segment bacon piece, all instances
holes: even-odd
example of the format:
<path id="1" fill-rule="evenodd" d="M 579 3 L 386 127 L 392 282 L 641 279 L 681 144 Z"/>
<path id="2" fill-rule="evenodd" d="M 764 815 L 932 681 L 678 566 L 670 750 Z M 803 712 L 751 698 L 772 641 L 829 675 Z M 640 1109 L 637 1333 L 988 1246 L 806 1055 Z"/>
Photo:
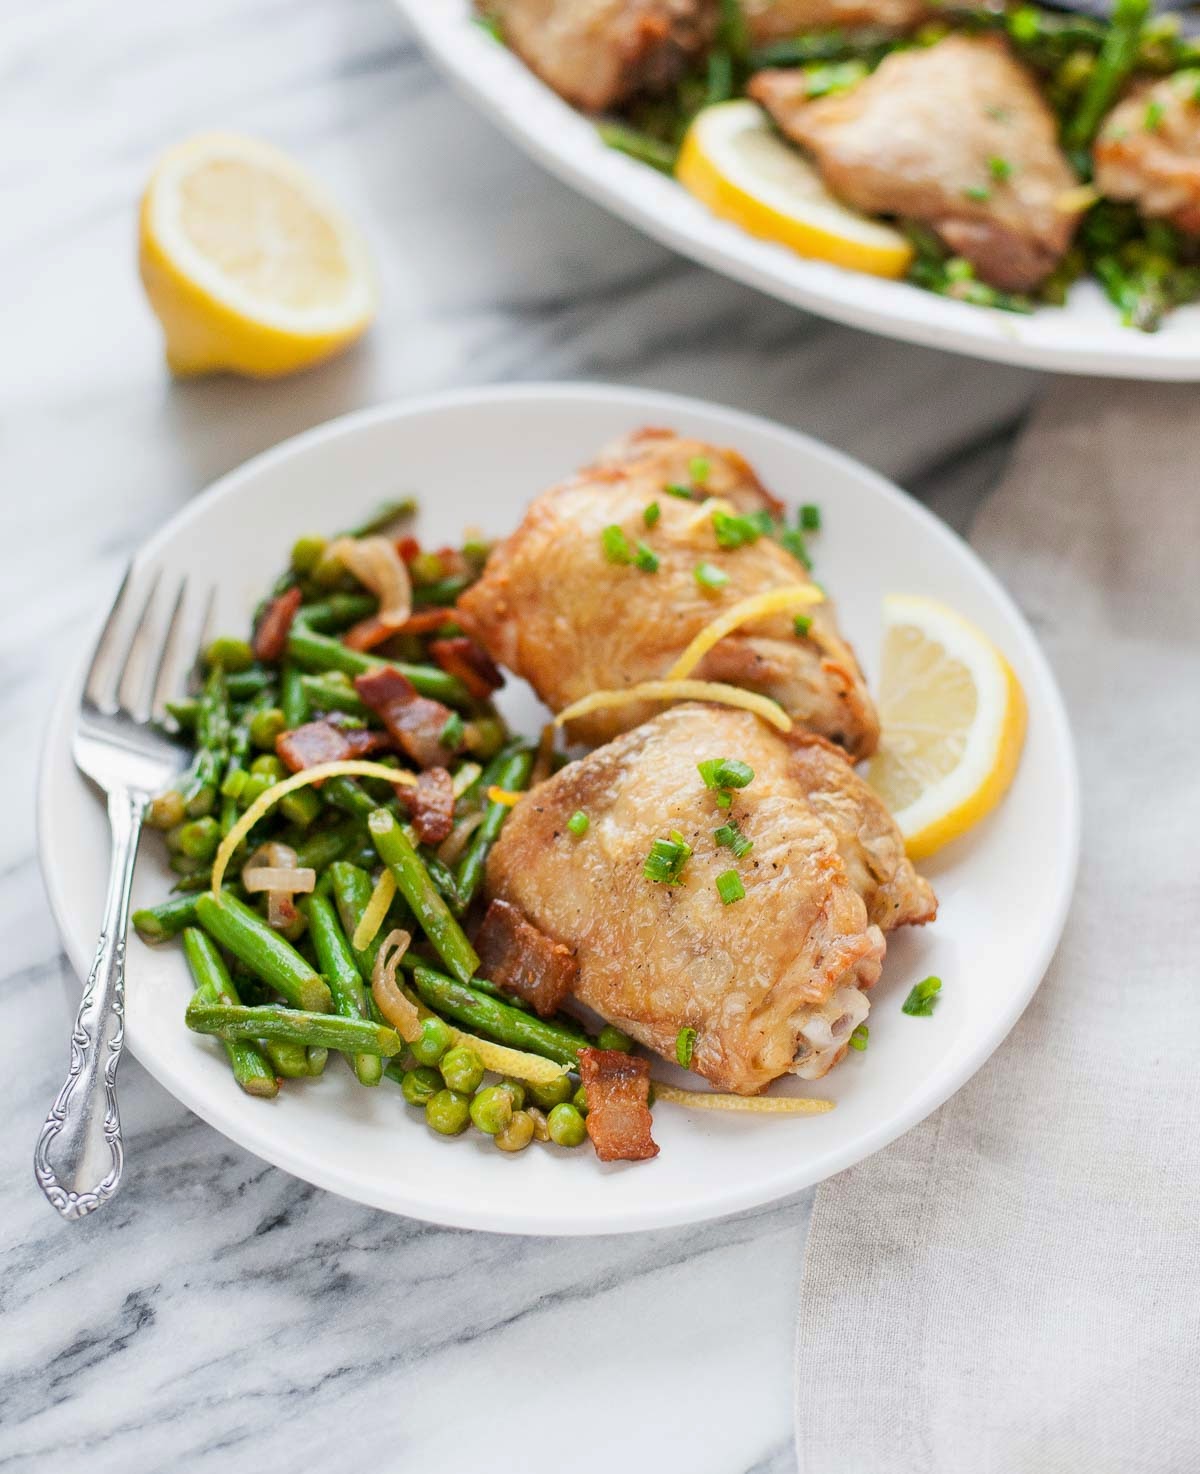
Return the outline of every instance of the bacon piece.
<path id="1" fill-rule="evenodd" d="M 517 907 L 500 898 L 491 902 L 475 942 L 482 975 L 501 987 L 532 1004 L 540 1016 L 549 1017 L 556 1012 L 574 984 L 579 969 L 571 949 L 552 940 L 526 919 Z"/>
<path id="2" fill-rule="evenodd" d="M 350 648 L 361 650 L 372 650 L 394 635 L 418 635 L 427 634 L 445 627 L 458 624 L 458 616 L 454 608 L 436 607 L 415 611 L 401 624 L 395 625 L 377 615 L 373 615 L 353 626 L 343 637 L 343 643 Z"/>
<path id="3" fill-rule="evenodd" d="M 354 683 L 359 696 L 382 720 L 389 733 L 408 756 L 421 768 L 445 767 L 451 755 L 439 737 L 452 714 L 450 709 L 439 702 L 420 696 L 409 679 L 393 667 L 383 666 L 357 676 Z"/>
<path id="4" fill-rule="evenodd" d="M 256 658 L 265 661 L 279 661 L 285 654 L 290 628 L 304 596 L 300 587 L 294 586 L 272 600 L 261 617 L 254 632 L 253 648 Z"/>
<path id="5" fill-rule="evenodd" d="M 276 740 L 276 753 L 293 773 L 325 763 L 361 757 L 392 747 L 392 740 L 387 734 L 362 728 L 344 729 L 324 720 L 316 720 L 280 734 Z"/>
<path id="6" fill-rule="evenodd" d="M 587 1130 L 599 1158 L 604 1161 L 649 1159 L 657 1155 L 659 1150 L 651 1136 L 652 1117 L 649 1108 L 649 1061 L 619 1051 L 585 1048 L 579 1053 L 579 1065 L 588 1105 Z"/>
<path id="7" fill-rule="evenodd" d="M 466 635 L 432 641 L 429 646 L 430 654 L 443 670 L 461 680 L 475 700 L 486 700 L 504 685 L 504 677 L 484 649 Z"/>
<path id="8" fill-rule="evenodd" d="M 401 797 L 412 815 L 415 829 L 422 842 L 436 846 L 447 838 L 452 828 L 455 799 L 451 777 L 446 768 L 438 766 L 422 772 L 418 776 L 415 787 L 400 790 Z"/>

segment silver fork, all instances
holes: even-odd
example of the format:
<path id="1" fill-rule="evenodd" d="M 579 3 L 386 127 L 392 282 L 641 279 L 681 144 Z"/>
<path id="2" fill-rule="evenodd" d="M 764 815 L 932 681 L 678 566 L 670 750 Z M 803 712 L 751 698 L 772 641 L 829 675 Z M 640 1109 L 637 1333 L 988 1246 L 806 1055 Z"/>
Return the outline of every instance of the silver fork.
<path id="1" fill-rule="evenodd" d="M 154 619 L 159 575 L 147 579 L 131 627 L 126 612 L 134 605 L 132 565 L 101 633 L 84 686 L 73 739 L 74 763 L 105 793 L 113 847 L 100 939 L 75 1020 L 68 1075 L 39 1134 L 34 1157 L 35 1177 L 49 1201 L 68 1220 L 82 1218 L 109 1200 L 118 1189 L 124 1162 L 115 1080 L 123 1042 L 125 950 L 133 873 L 142 823 L 148 804 L 187 764 L 190 751 L 150 723 L 161 715 L 171 689 L 180 689 L 181 631 L 185 622 L 186 582 L 180 583 L 165 619 Z M 197 648 L 207 622 L 207 611 L 194 636 Z M 186 660 L 189 669 L 195 666 L 195 649 Z"/>

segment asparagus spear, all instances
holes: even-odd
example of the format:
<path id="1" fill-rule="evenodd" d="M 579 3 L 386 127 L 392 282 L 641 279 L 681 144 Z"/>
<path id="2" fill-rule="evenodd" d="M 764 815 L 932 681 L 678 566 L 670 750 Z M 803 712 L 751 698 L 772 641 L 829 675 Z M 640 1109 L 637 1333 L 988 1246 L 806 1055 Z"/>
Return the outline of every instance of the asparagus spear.
<path id="1" fill-rule="evenodd" d="M 330 865 L 328 872 L 338 915 L 347 938 L 352 938 L 370 901 L 373 887 L 369 874 L 357 865 L 342 860 Z M 351 942 L 351 951 L 363 982 L 369 985 L 372 979 L 375 960 L 384 936 L 385 931 L 381 928 L 365 949 L 356 949 Z"/>
<path id="2" fill-rule="evenodd" d="M 487 858 L 510 811 L 509 806 L 501 803 L 489 803 L 483 822 L 476 830 L 459 865 L 456 877 L 460 909 L 465 910 L 471 903 L 482 882 Z M 510 791 L 521 791 L 527 785 L 533 762 L 533 753 L 526 749 L 521 749 L 508 755 L 496 764 L 494 777 L 490 781 L 500 788 Z"/>
<path id="3" fill-rule="evenodd" d="M 309 1074 L 308 1054 L 306 1048 L 301 1044 L 265 1039 L 259 1041 L 263 1053 L 269 1060 L 277 1075 L 283 1078 L 306 1078 Z"/>
<path id="4" fill-rule="evenodd" d="M 300 670 L 291 662 L 285 662 L 282 669 L 280 700 L 287 728 L 292 730 L 306 722 L 309 716 L 309 706 L 307 694 L 303 686 Z"/>
<path id="5" fill-rule="evenodd" d="M 350 848 L 356 845 L 362 832 L 361 826 L 354 818 L 348 818 L 305 837 L 295 845 L 298 866 L 323 872 L 335 861 L 341 859 Z"/>
<path id="6" fill-rule="evenodd" d="M 300 684 L 309 708 L 326 712 L 337 711 L 358 717 L 375 725 L 379 725 L 379 717 L 366 706 L 352 686 L 344 686 L 327 675 L 305 675 L 300 676 Z"/>
<path id="7" fill-rule="evenodd" d="M 184 1017 L 189 1028 L 227 1040 L 261 1039 L 295 1043 L 307 1047 L 333 1049 L 351 1054 L 368 1053 L 387 1058 L 397 1055 L 405 1045 L 394 1029 L 363 1020 L 346 1018 L 335 1015 L 298 1011 L 274 1005 L 251 1007 L 206 1003 L 193 1000 Z"/>
<path id="8" fill-rule="evenodd" d="M 514 1048 L 537 1054 L 569 1067 L 577 1067 L 579 1050 L 590 1042 L 556 1025 L 525 1013 L 471 986 L 440 974 L 419 964 L 411 974 L 417 992 L 428 1007 L 472 1031 Z"/>
<path id="9" fill-rule="evenodd" d="M 192 925 L 183 930 L 183 945 L 186 958 L 196 984 L 194 1003 L 238 1005 L 240 1000 L 228 971 L 215 945 L 204 932 Z M 225 1048 L 235 1079 L 245 1093 L 270 1099 L 279 1092 L 275 1073 L 256 1044 L 247 1040 L 225 1041 Z"/>
<path id="10" fill-rule="evenodd" d="M 256 665 L 245 670 L 226 674 L 226 691 L 230 700 L 244 701 L 262 693 L 271 685 L 274 679 L 274 673 L 268 668 Z"/>
<path id="11" fill-rule="evenodd" d="M 344 629 L 370 616 L 378 608 L 378 600 L 374 596 L 345 593 L 335 593 L 320 601 L 302 605 L 296 615 L 296 620 L 311 630 L 326 633 Z"/>
<path id="12" fill-rule="evenodd" d="M 1135 66 L 1145 23 L 1150 12 L 1150 0 L 1116 0 L 1110 25 L 1101 47 L 1094 70 L 1079 101 L 1076 111 L 1064 130 L 1063 141 L 1069 150 L 1082 150 L 1090 144 L 1102 120 Z"/>
<path id="13" fill-rule="evenodd" d="M 213 808 L 226 759 L 229 734 L 229 714 L 225 675 L 221 666 L 217 665 L 210 671 L 199 699 L 196 724 L 196 751 L 190 771 L 185 779 L 181 790 L 188 814 L 194 817 L 206 816 Z"/>
<path id="14" fill-rule="evenodd" d="M 471 706 L 470 694 L 460 681 L 436 666 L 389 661 L 377 656 L 355 650 L 328 636 L 314 632 L 302 624 L 293 624 L 288 641 L 289 656 L 316 671 L 340 670 L 352 676 L 390 665 L 409 679 L 419 693 L 453 706 Z"/>
<path id="15" fill-rule="evenodd" d="M 330 989 L 335 1010 L 341 1017 L 363 1019 L 368 1017 L 365 995 L 356 957 L 342 928 L 333 906 L 323 895 L 311 895 L 301 903 L 301 909 L 308 919 L 309 929 L 321 972 Z M 378 1055 L 358 1053 L 353 1060 L 354 1072 L 362 1085 L 377 1086 L 383 1073 Z"/>
<path id="16" fill-rule="evenodd" d="M 142 941 L 153 944 L 169 939 L 185 929 L 196 925 L 196 897 L 192 895 L 182 895 L 150 907 L 141 909 L 134 913 L 131 920 Z"/>
<path id="17" fill-rule="evenodd" d="M 429 940 L 454 976 L 465 983 L 479 966 L 479 958 L 434 883 L 425 864 L 395 816 L 386 809 L 376 809 L 367 822 L 379 858 L 388 866 L 400 891 L 416 916 Z"/>
<path id="18" fill-rule="evenodd" d="M 253 910 L 228 892 L 223 890 L 219 903 L 210 893 L 198 896 L 195 902 L 197 919 L 208 933 L 295 1007 L 318 1013 L 328 1012 L 333 1005 L 329 987 L 295 948 L 274 930 Z"/>

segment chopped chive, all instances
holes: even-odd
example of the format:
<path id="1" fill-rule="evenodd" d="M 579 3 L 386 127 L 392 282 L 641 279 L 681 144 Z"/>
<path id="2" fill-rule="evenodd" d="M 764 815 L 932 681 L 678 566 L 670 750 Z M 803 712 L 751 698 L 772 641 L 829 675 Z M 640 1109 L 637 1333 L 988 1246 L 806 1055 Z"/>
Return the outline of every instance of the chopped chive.
<path id="1" fill-rule="evenodd" d="M 666 494 L 685 500 L 692 501 L 696 499 L 693 488 L 676 483 L 666 483 L 663 489 Z"/>
<path id="2" fill-rule="evenodd" d="M 988 158 L 988 169 L 993 179 L 1003 182 L 1009 180 L 1013 173 L 1013 165 L 1009 160 L 1001 156 L 993 155 Z"/>
<path id="3" fill-rule="evenodd" d="M 702 484 L 708 479 L 711 468 L 709 460 L 702 456 L 691 457 L 688 466 L 688 471 L 693 483 Z"/>
<path id="4" fill-rule="evenodd" d="M 819 531 L 821 526 L 821 511 L 819 506 L 815 504 L 801 504 L 799 518 L 799 524 L 802 529 L 808 531 Z"/>
<path id="5" fill-rule="evenodd" d="M 463 717 L 457 712 L 452 712 L 450 716 L 446 721 L 439 735 L 439 742 L 441 746 L 451 750 L 455 750 L 462 745 L 465 733 L 465 723 Z"/>
<path id="6" fill-rule="evenodd" d="M 794 631 L 798 637 L 805 637 L 809 634 L 812 623 L 812 617 L 804 614 L 797 614 L 793 621 Z"/>
<path id="7" fill-rule="evenodd" d="M 753 847 L 753 842 L 743 834 L 735 817 L 731 819 L 714 831 L 714 840 L 720 846 L 729 848 L 737 859 L 744 858 Z"/>
<path id="8" fill-rule="evenodd" d="M 653 528 L 658 521 L 661 515 L 661 508 L 659 503 L 656 501 L 650 504 L 644 509 L 643 516 L 644 525 L 648 528 Z"/>
<path id="9" fill-rule="evenodd" d="M 976 203 L 985 203 L 991 198 L 991 189 L 985 185 L 973 185 L 963 189 L 964 197 Z"/>
<path id="10" fill-rule="evenodd" d="M 723 904 L 729 904 L 743 898 L 746 894 L 744 886 L 740 877 L 736 871 L 731 869 L 718 876 L 715 883 L 717 891 Z"/>
<path id="11" fill-rule="evenodd" d="M 660 564 L 659 558 L 645 542 L 638 540 L 633 560 L 637 568 L 644 572 L 653 573 L 658 571 Z"/>
<path id="12" fill-rule="evenodd" d="M 753 768 L 740 760 L 725 758 L 715 758 L 698 762 L 697 768 L 706 786 L 711 789 L 745 788 L 755 777 Z"/>
<path id="13" fill-rule="evenodd" d="M 1156 131 L 1162 123 L 1165 113 L 1164 104 L 1158 99 L 1153 99 L 1147 103 L 1144 114 L 1143 123 L 1144 129 L 1151 132 Z"/>
<path id="14" fill-rule="evenodd" d="M 655 839 L 643 867 L 643 873 L 646 878 L 656 883 L 677 884 L 681 878 L 683 869 L 692 851 L 678 831 L 673 831 L 669 839 Z"/>
<path id="15" fill-rule="evenodd" d="M 756 542 L 762 534 L 762 529 L 755 517 L 734 515 L 718 510 L 712 514 L 713 529 L 719 546 L 729 549 L 736 548 Z"/>
<path id="16" fill-rule="evenodd" d="M 862 1052 L 868 1048 L 869 1028 L 864 1022 L 858 1025 L 851 1034 L 848 1041 L 849 1046 L 857 1051 Z"/>
<path id="17" fill-rule="evenodd" d="M 677 1062 L 685 1069 L 690 1069 L 696 1036 L 696 1030 L 689 1027 L 680 1028 L 676 1038 L 675 1049 Z"/>
<path id="18" fill-rule="evenodd" d="M 776 530 L 776 520 L 767 508 L 762 508 L 747 515 L 759 530 L 762 535 L 772 535 Z"/>
<path id="19" fill-rule="evenodd" d="M 707 591 L 716 591 L 728 584 L 729 576 L 725 571 L 708 562 L 703 562 L 695 566 L 694 576 L 698 585 Z"/>
<path id="20" fill-rule="evenodd" d="M 615 564 L 630 564 L 633 560 L 633 553 L 626 535 L 620 526 L 613 524 L 604 528 L 601 535 L 604 552 L 608 561 Z"/>
<path id="21" fill-rule="evenodd" d="M 931 975 L 914 986 L 902 1006 L 902 1012 L 911 1016 L 925 1017 L 932 1015 L 942 986 L 941 979 Z"/>
<path id="22" fill-rule="evenodd" d="M 811 570 L 812 564 L 803 533 L 794 529 L 784 529 L 780 534 L 778 540 L 781 546 L 788 552 L 807 570 Z"/>
<path id="23" fill-rule="evenodd" d="M 577 837 L 582 837 L 588 830 L 590 823 L 589 817 L 583 810 L 576 810 L 567 821 L 566 826 L 569 831 Z"/>

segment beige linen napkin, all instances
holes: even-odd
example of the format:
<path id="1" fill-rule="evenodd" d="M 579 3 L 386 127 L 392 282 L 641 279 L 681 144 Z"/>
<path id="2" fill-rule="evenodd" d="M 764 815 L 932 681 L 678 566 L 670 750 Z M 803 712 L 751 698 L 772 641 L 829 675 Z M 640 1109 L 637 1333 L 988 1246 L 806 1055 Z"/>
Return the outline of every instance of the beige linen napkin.
<path id="1" fill-rule="evenodd" d="M 1200 1470 L 1200 388 L 1077 381 L 1058 382 L 1037 412 L 1003 484 L 981 511 L 971 540 L 1018 600 L 1043 641 L 1069 706 L 1082 769 L 1084 817 L 1081 869 L 1071 917 L 1049 975 L 1008 1041 L 955 1098 L 897 1143 L 819 1189 L 804 1268 L 797 1341 L 796 1420 L 798 1461 L 803 1474 L 1177 1474 Z"/>

